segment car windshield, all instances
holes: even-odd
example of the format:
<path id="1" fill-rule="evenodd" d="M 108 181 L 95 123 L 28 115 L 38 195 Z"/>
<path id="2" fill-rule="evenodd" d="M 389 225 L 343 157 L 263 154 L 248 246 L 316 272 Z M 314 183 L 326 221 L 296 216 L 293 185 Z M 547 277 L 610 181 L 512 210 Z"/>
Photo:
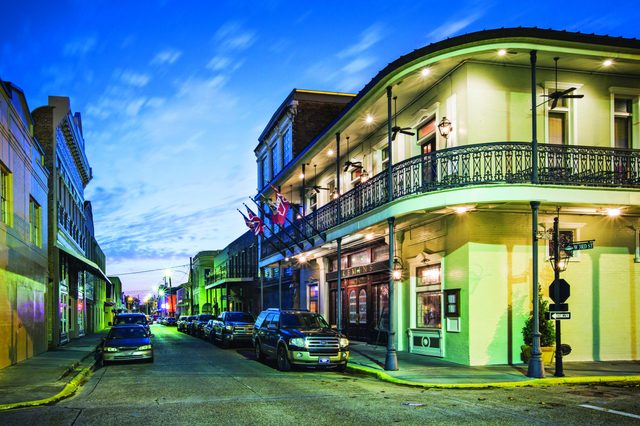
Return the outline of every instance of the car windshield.
<path id="1" fill-rule="evenodd" d="M 286 314 L 287 313 L 281 315 L 280 320 L 280 326 L 283 328 L 307 329 L 326 328 L 330 328 L 322 316 L 318 314 L 310 313 Z"/>
<path id="2" fill-rule="evenodd" d="M 229 313 L 226 318 L 228 321 L 239 322 L 245 322 L 250 323 L 254 322 L 254 319 L 252 315 L 247 313 L 233 312 L 235 313 Z"/>
<path id="3" fill-rule="evenodd" d="M 146 325 L 147 321 L 145 317 L 141 316 L 117 316 L 115 319 L 115 324 L 139 324 Z"/>
<path id="4" fill-rule="evenodd" d="M 141 338 L 148 337 L 145 329 L 141 327 L 115 327 L 117 328 L 112 328 L 109 334 L 109 338 L 116 339 Z"/>

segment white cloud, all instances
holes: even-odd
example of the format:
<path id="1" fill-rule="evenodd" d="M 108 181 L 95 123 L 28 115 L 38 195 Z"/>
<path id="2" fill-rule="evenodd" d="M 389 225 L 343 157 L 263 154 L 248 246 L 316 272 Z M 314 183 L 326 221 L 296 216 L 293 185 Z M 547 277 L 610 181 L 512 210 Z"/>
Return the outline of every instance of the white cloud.
<path id="1" fill-rule="evenodd" d="M 84 37 L 86 38 L 81 38 L 68 42 L 63 48 L 63 53 L 65 56 L 74 57 L 83 56 L 92 51 L 95 47 L 97 42 L 94 37 Z"/>
<path id="2" fill-rule="evenodd" d="M 149 75 L 135 72 L 131 71 L 123 71 L 120 77 L 123 82 L 131 86 L 140 88 L 145 86 L 149 83 L 150 79 Z"/>
<path id="3" fill-rule="evenodd" d="M 382 28 L 379 24 L 375 24 L 366 29 L 361 33 L 358 41 L 353 45 L 343 50 L 337 54 L 337 58 L 345 58 L 357 55 L 364 52 L 376 44 L 381 38 Z"/>
<path id="4" fill-rule="evenodd" d="M 342 68 L 343 72 L 350 74 L 357 73 L 364 70 L 372 64 L 373 60 L 369 58 L 360 57 L 362 58 L 357 58 L 353 60 L 348 63 Z"/>
<path id="5" fill-rule="evenodd" d="M 233 22 L 229 22 L 219 28 L 214 37 L 214 41 L 219 50 L 224 51 L 245 50 L 251 46 L 255 42 L 256 38 L 254 33 L 250 31 L 243 31 L 239 23 Z"/>
<path id="6" fill-rule="evenodd" d="M 150 63 L 152 65 L 157 65 L 172 64 L 176 62 L 181 56 L 182 52 L 178 50 L 169 48 L 159 52 L 153 58 Z"/>
<path id="7" fill-rule="evenodd" d="M 228 57 L 218 56 L 214 56 L 209 62 L 206 67 L 211 70 L 216 71 L 222 70 L 226 68 L 228 68 L 231 63 L 231 61 Z"/>
<path id="8" fill-rule="evenodd" d="M 460 19 L 456 19 L 448 21 L 436 28 L 427 35 L 429 41 L 439 41 L 460 33 L 463 30 L 479 19 L 483 14 L 479 12 L 471 13 Z"/>

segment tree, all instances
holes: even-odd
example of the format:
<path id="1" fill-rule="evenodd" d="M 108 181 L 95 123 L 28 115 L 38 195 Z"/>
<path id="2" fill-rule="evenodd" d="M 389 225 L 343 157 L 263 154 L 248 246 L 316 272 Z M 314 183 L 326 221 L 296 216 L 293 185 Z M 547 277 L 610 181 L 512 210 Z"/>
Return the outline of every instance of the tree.
<path id="1" fill-rule="evenodd" d="M 540 338 L 540 346 L 552 346 L 555 342 L 555 329 L 553 321 L 545 319 L 545 313 L 548 312 L 548 301 L 544 300 L 541 291 L 540 285 L 538 288 L 538 315 Z M 527 345 L 531 346 L 533 339 L 533 311 L 526 321 L 522 331 L 524 342 Z"/>

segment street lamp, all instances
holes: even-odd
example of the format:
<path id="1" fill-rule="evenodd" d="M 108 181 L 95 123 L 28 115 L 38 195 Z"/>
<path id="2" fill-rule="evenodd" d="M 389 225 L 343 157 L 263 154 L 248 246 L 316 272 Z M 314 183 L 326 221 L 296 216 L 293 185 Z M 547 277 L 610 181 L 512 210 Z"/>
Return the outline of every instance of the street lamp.
<path id="1" fill-rule="evenodd" d="M 173 304 L 172 301 L 172 288 L 171 275 L 171 271 L 172 270 L 169 269 L 165 270 L 165 277 L 164 275 L 165 281 L 165 285 L 168 277 L 169 285 L 169 299 L 168 297 L 169 303 L 169 317 L 173 317 L 175 313 L 172 309 Z"/>

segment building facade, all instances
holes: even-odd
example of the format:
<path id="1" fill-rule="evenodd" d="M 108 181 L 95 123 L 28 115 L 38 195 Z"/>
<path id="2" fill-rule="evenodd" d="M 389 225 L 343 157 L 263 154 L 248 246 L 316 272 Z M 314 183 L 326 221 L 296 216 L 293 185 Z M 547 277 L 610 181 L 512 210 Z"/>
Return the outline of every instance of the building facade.
<path id="1" fill-rule="evenodd" d="M 273 187 L 280 189 L 294 204 L 287 225 L 266 231 L 260 242 L 260 269 L 298 270 L 299 289 L 292 303 L 323 313 L 333 325 L 353 338 L 388 345 L 388 336 L 397 350 L 423 354 L 466 365 L 513 364 L 521 362 L 522 329 L 531 309 L 538 282 L 546 299 L 554 276 L 550 231 L 557 216 L 563 248 L 571 241 L 594 240 L 593 249 L 574 252 L 562 277 L 573 286 L 568 303 L 573 318 L 562 325 L 563 340 L 574 348 L 567 360 L 637 360 L 640 352 L 639 270 L 640 166 L 640 44 L 638 40 L 527 28 L 480 31 L 435 43 L 398 58 L 377 74 L 342 110 L 278 171 L 262 156 L 264 141 L 257 148 L 259 200 L 273 197 Z M 309 166 L 313 173 L 313 184 L 309 184 Z"/>
<path id="2" fill-rule="evenodd" d="M 33 120 L 24 93 L 14 84 L 0 80 L 0 317 L 0 369 L 41 353 L 47 349 L 45 310 L 48 276 L 47 257 L 48 237 L 46 216 L 47 208 L 48 174 L 44 166 L 44 153 L 33 133 Z"/>
<path id="3" fill-rule="evenodd" d="M 256 237 L 251 230 L 242 235 L 216 254 L 213 264 L 214 268 L 208 277 L 206 286 L 207 298 L 212 304 L 212 313 L 216 315 L 224 311 L 236 311 L 249 312 L 257 315 L 261 308 L 261 298 L 259 293 L 257 259 L 258 254 Z"/>
<path id="4" fill-rule="evenodd" d="M 48 105 L 37 108 L 32 113 L 34 120 L 36 136 L 41 143 L 45 153 L 45 164 L 49 173 L 48 214 L 48 257 L 50 282 L 47 292 L 47 332 L 49 345 L 54 346 L 66 343 L 71 339 L 85 335 L 89 330 L 87 326 L 87 290 L 91 285 L 88 274 L 102 277 L 107 280 L 102 268 L 87 257 L 87 252 L 92 250 L 92 235 L 87 234 L 87 218 L 85 217 L 84 190 L 92 177 L 92 172 L 85 154 L 85 144 L 80 113 L 71 112 L 69 97 L 49 96 Z"/>
<path id="5" fill-rule="evenodd" d="M 213 271 L 214 267 L 214 259 L 220 250 L 208 250 L 199 252 L 194 256 L 191 267 L 189 281 L 191 289 L 191 314 L 212 313 L 213 306 L 212 301 L 206 291 L 206 283 Z"/>

